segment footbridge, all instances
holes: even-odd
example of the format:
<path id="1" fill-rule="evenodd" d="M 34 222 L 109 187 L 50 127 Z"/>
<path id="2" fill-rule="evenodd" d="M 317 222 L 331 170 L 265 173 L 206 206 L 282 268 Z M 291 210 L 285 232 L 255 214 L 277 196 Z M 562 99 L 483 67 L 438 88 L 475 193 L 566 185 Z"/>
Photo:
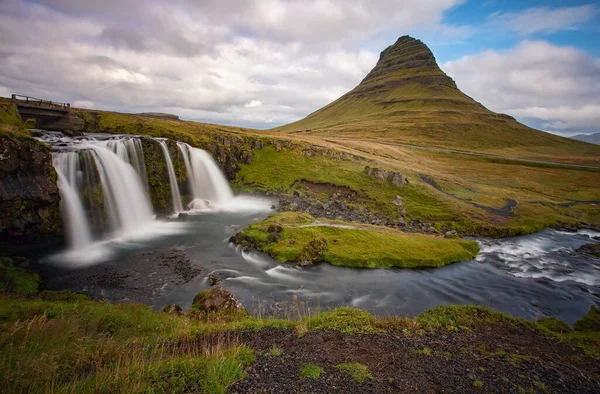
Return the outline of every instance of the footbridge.
<path id="1" fill-rule="evenodd" d="M 16 107 L 23 121 L 33 118 L 36 122 L 36 127 L 42 129 L 61 131 L 79 131 L 83 129 L 84 125 L 84 121 L 71 112 L 71 108 L 70 103 L 64 103 L 48 100 L 41 99 L 24 95 L 12 94 L 11 101 Z"/>

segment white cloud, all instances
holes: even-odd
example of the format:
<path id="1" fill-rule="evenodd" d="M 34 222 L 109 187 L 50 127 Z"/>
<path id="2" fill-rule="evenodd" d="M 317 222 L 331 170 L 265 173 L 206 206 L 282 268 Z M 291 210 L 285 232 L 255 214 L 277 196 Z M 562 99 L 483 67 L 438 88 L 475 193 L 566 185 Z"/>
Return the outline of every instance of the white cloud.
<path id="1" fill-rule="evenodd" d="M 539 32 L 543 32 L 550 33 L 566 29 L 572 29 L 583 23 L 593 19 L 598 12 L 597 5 L 583 5 L 579 6 L 558 8 L 540 7 L 531 8 L 515 12 L 498 12 L 493 14 L 488 18 L 490 23 L 509 27 L 521 34 L 529 34 Z"/>
<path id="2" fill-rule="evenodd" d="M 489 108 L 498 112 L 503 112 L 524 119 L 533 119 L 546 128 L 565 131 L 576 131 L 580 129 L 600 129 L 600 60 L 592 58 L 576 48 L 553 45 L 544 41 L 523 41 L 512 49 L 505 51 L 487 51 L 443 64 L 442 68 L 453 78 L 464 92 L 476 98 Z"/>
<path id="3" fill-rule="evenodd" d="M 403 35 L 412 28 L 441 29 L 444 12 L 464 0 L 358 0 L 350 2 L 343 0 L 240 0 L 214 1 L 176 0 L 165 2 L 154 0 L 108 0 L 101 2 L 89 0 L 2 0 L 0 4 L 0 92 L 17 92 L 82 105 L 91 103 L 99 108 L 134 112 L 151 111 L 176 113 L 184 118 L 231 124 L 271 127 L 298 119 L 338 97 L 355 86 L 376 63 L 381 48 L 372 49 L 361 46 L 380 34 Z"/>

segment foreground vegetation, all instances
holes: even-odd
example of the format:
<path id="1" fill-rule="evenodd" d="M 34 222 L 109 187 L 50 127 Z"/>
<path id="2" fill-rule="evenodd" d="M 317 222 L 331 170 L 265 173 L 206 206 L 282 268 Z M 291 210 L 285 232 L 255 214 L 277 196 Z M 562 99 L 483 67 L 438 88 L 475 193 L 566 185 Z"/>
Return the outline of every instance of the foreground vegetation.
<path id="1" fill-rule="evenodd" d="M 114 305 L 61 294 L 45 293 L 37 298 L 0 297 L 0 375 L 5 393 L 43 392 L 144 392 L 161 393 L 192 392 L 223 393 L 231 383 L 243 378 L 257 356 L 256 352 L 244 345 L 236 332 L 245 329 L 276 327 L 294 330 L 299 337 L 315 330 L 332 330 L 352 334 L 359 333 L 376 334 L 392 330 L 410 341 L 411 337 L 419 338 L 426 332 L 439 330 L 460 333 L 501 324 L 508 324 L 582 346 L 588 354 L 599 357 L 598 312 L 594 311 L 581 323 L 576 324 L 577 332 L 553 320 L 551 325 L 544 321 L 536 323 L 515 318 L 483 308 L 466 306 L 446 306 L 434 308 L 413 319 L 394 317 L 378 318 L 358 309 L 344 307 L 312 316 L 305 316 L 296 321 L 286 321 L 237 316 L 236 320 L 196 320 L 195 315 L 173 315 L 153 311 L 147 306 L 132 304 Z M 343 363 L 335 367 L 360 383 L 373 377 L 367 368 L 357 363 Z M 299 372 L 302 377 L 318 380 L 323 371 L 322 367 L 309 363 Z M 281 349 L 274 356 L 272 350 L 263 352 L 269 357 L 281 357 Z M 496 343 L 498 350 L 504 345 Z"/>
<path id="2" fill-rule="evenodd" d="M 477 242 L 455 239 L 446 239 L 429 235 L 405 233 L 383 227 L 364 225 L 327 220 L 317 221 L 309 215 L 298 213 L 280 213 L 271 216 L 262 222 L 253 224 L 243 231 L 242 236 L 259 250 L 268 253 L 280 262 L 296 262 L 309 264 L 322 261 L 333 265 L 360 268 L 402 267 L 406 268 L 427 267 L 440 267 L 454 262 L 472 259 L 477 255 L 479 248 Z"/>

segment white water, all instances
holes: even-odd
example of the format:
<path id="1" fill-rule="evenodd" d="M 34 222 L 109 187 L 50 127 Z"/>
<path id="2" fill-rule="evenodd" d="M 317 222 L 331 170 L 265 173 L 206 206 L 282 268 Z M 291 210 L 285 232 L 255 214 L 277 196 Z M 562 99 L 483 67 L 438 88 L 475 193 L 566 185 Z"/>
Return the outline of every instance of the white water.
<path id="1" fill-rule="evenodd" d="M 58 184 L 62 198 L 61 209 L 63 216 L 69 249 L 54 259 L 76 266 L 102 261 L 112 257 L 116 248 L 129 246 L 155 238 L 180 233 L 187 227 L 185 223 L 157 221 L 150 200 L 148 179 L 142 146 L 141 137 L 100 135 L 70 138 L 58 133 L 49 133 L 41 136 L 40 140 L 53 145 L 53 162 L 58 174 Z M 192 213 L 200 214 L 206 211 L 264 211 L 269 209 L 264 200 L 248 197 L 235 198 L 225 178 L 213 159 L 206 151 L 194 148 L 184 143 L 177 143 L 186 169 L 192 201 L 188 203 Z M 167 167 L 173 202 L 172 208 L 175 213 L 184 211 L 184 206 L 176 178 L 173 161 L 165 141 L 154 140 L 162 149 Z M 98 200 L 100 191 L 102 199 Z"/>
<path id="2" fill-rule="evenodd" d="M 160 140 L 159 143 L 162 149 L 165 159 L 167 166 L 169 179 L 172 198 L 173 211 L 176 213 L 183 211 L 182 201 L 173 165 L 167 145 L 165 140 Z"/>
<path id="3" fill-rule="evenodd" d="M 87 143 L 82 145 L 82 149 L 88 149 L 92 151 L 96 166 L 99 173 L 105 202 L 105 206 L 111 228 L 116 233 L 134 231 L 154 220 L 154 214 L 147 194 L 138 175 L 131 165 L 120 158 L 110 150 L 98 144 Z"/>
<path id="4" fill-rule="evenodd" d="M 192 147 L 182 142 L 178 142 L 178 146 L 182 154 L 188 177 L 189 186 L 193 196 L 193 200 L 190 204 L 190 208 L 195 209 L 201 209 L 212 208 L 211 203 L 216 204 L 218 208 L 229 204 L 233 199 L 233 194 L 223 174 L 216 164 L 213 158 L 204 150 Z"/>
<path id="5" fill-rule="evenodd" d="M 91 233 L 88 224 L 86 220 L 78 220 L 82 217 L 85 217 L 85 212 L 76 191 L 67 180 L 61 171 L 57 171 L 57 181 L 61 197 L 61 208 L 67 229 L 67 233 L 71 235 L 69 238 L 69 247 L 76 249 L 85 247 L 91 244 Z"/>

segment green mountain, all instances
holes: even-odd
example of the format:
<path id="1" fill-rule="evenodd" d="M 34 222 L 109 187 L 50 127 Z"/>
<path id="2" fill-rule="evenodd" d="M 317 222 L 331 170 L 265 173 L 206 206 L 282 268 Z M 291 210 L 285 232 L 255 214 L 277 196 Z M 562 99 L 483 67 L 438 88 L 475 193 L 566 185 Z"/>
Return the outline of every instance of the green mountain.
<path id="1" fill-rule="evenodd" d="M 329 138 L 349 138 L 382 142 L 395 142 L 491 153 L 550 160 L 593 163 L 600 153 L 600 149 L 568 139 L 527 127 L 508 115 L 494 113 L 459 90 L 455 82 L 440 69 L 431 50 L 421 41 L 404 35 L 393 45 L 383 51 L 377 64 L 359 85 L 335 101 L 298 121 L 275 129 L 282 132 L 321 136 Z M 573 160 L 573 155 L 579 156 L 580 160 Z"/>

